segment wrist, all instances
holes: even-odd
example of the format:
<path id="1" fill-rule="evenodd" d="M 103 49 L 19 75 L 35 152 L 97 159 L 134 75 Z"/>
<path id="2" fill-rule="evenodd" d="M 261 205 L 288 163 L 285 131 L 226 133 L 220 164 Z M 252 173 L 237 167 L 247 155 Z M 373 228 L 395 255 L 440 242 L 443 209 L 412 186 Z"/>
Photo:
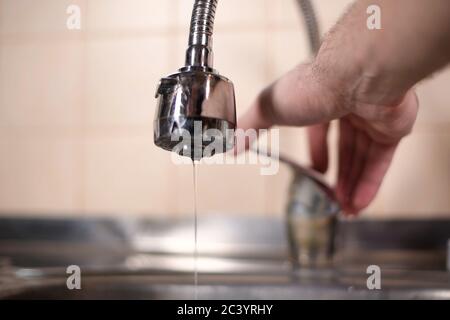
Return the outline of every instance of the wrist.
<path id="1" fill-rule="evenodd" d="M 325 42 L 324 47 L 320 51 L 311 66 L 311 72 L 314 78 L 323 86 L 332 92 L 343 101 L 351 112 L 357 104 L 388 105 L 393 105 L 399 102 L 411 86 L 400 86 L 398 79 L 408 75 L 399 75 L 400 71 L 389 70 L 389 64 L 383 62 L 383 56 L 373 54 L 374 51 L 370 50 L 370 46 L 364 45 L 361 48 L 368 48 L 367 50 L 355 49 L 351 52 L 347 50 L 339 50 L 339 54 L 334 50 L 327 50 Z"/>

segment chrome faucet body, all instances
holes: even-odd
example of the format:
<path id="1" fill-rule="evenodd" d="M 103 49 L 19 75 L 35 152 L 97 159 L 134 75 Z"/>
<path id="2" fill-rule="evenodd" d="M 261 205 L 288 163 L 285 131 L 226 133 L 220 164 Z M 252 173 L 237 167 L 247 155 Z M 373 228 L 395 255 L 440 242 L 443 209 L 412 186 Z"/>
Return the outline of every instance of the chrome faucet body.
<path id="1" fill-rule="evenodd" d="M 194 160 L 198 160 L 204 157 L 228 151 L 234 146 L 234 131 L 236 127 L 236 113 L 234 87 L 231 81 L 219 74 L 213 67 L 212 37 L 215 14 L 218 0 L 195 0 L 191 23 L 188 48 L 186 54 L 186 64 L 177 72 L 162 79 L 159 84 L 156 95 L 158 103 L 154 124 L 154 140 L 156 145 L 166 150 L 175 152 L 190 157 Z M 215 148 L 206 148 L 213 143 Z"/>
<path id="2" fill-rule="evenodd" d="M 291 255 L 294 265 L 302 267 L 325 267 L 332 263 L 334 253 L 336 224 L 338 215 L 341 209 L 336 199 L 334 192 L 328 185 L 320 174 L 314 171 L 292 163 L 287 162 L 293 170 L 293 179 L 291 183 L 287 208 L 287 223 L 288 239 L 291 251 Z"/>
<path id="3" fill-rule="evenodd" d="M 251 148 L 252 151 L 263 156 L 273 157 L 273 161 L 279 161 L 289 167 L 294 175 L 290 186 L 287 206 L 286 211 L 286 221 L 287 239 L 289 244 L 291 260 L 295 267 L 328 267 L 333 261 L 335 245 L 335 234 L 338 216 L 341 210 L 334 191 L 325 180 L 322 174 L 299 164 L 280 153 L 277 158 L 268 150 L 263 151 L 256 148 Z"/>

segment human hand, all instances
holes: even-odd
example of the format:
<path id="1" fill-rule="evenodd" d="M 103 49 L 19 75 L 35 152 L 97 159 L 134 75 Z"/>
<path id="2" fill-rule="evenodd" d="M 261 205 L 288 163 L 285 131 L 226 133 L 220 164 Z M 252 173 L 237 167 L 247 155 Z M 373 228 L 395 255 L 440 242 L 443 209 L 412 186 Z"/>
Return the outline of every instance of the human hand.
<path id="1" fill-rule="evenodd" d="M 348 89 L 347 85 L 323 78 L 315 69 L 311 63 L 297 67 L 263 91 L 243 117 L 238 122 L 238 127 L 245 130 L 252 128 L 257 130 L 275 125 L 300 126 L 309 126 L 309 140 L 313 168 L 323 173 L 328 169 L 328 153 L 327 134 L 329 121 L 339 118 L 339 136 L 338 173 L 336 189 L 336 195 L 345 212 L 349 214 L 355 214 L 369 205 L 376 195 L 392 160 L 401 139 L 410 133 L 416 118 L 418 109 L 418 101 L 413 89 L 397 99 L 387 98 L 371 93 L 367 96 Z"/>

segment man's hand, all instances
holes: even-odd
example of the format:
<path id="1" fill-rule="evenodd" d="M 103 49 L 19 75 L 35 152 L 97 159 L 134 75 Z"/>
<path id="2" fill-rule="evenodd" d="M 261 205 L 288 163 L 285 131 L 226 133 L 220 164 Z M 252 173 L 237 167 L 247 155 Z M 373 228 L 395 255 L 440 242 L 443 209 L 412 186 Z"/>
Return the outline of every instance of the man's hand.
<path id="1" fill-rule="evenodd" d="M 414 92 L 410 91 L 400 104 L 393 106 L 379 106 L 362 104 L 357 107 L 362 115 L 358 115 L 355 111 L 339 120 L 338 176 L 336 190 L 337 197 L 345 211 L 349 214 L 355 214 L 369 205 L 376 195 L 393 158 L 396 149 L 401 139 L 409 133 L 415 121 L 418 108 L 417 100 Z M 328 154 L 326 140 L 327 125 L 319 125 L 309 128 L 309 137 L 312 163 L 315 169 L 322 172 L 326 172 L 328 161 Z M 373 108 L 384 110 L 389 110 L 384 114 L 375 116 L 371 114 Z"/>
<path id="2" fill-rule="evenodd" d="M 356 213 L 367 206 L 375 196 L 389 167 L 399 142 L 411 131 L 417 115 L 418 101 L 412 88 L 418 82 L 447 65 L 450 60 L 450 7 L 447 0 L 424 1 L 420 0 L 357 0 L 327 35 L 313 63 L 297 67 L 263 91 L 239 123 L 240 128 L 268 128 L 273 125 L 302 126 L 312 126 L 309 130 L 312 163 L 315 169 L 325 173 L 328 166 L 327 133 L 329 120 L 339 119 L 340 132 L 339 141 L 339 166 L 336 193 L 344 209 L 349 213 Z M 378 5 L 382 11 L 382 30 L 369 30 L 366 25 L 368 5 Z"/>
<path id="3" fill-rule="evenodd" d="M 409 90 L 399 101 L 390 102 L 386 105 L 371 102 L 384 99 L 371 96 L 370 101 L 352 91 L 344 89 L 346 85 L 331 85 L 313 65 L 300 65 L 262 92 L 248 111 L 239 121 L 238 126 L 245 130 L 251 128 L 257 129 L 268 128 L 274 125 L 303 126 L 312 125 L 309 129 L 309 138 L 313 168 L 324 173 L 328 167 L 328 157 L 327 138 L 328 122 L 333 119 L 339 119 L 339 166 L 336 192 L 343 209 L 350 214 L 355 214 L 370 204 L 377 192 L 388 169 L 400 140 L 410 133 L 416 118 L 419 103 L 414 92 Z"/>

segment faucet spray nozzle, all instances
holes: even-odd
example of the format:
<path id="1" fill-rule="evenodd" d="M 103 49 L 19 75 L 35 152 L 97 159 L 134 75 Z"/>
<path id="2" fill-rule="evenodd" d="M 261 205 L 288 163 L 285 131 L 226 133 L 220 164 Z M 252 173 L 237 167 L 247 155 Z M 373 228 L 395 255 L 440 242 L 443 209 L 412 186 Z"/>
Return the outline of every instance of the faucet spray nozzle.
<path id="1" fill-rule="evenodd" d="M 214 18 L 218 0 L 196 0 L 193 8 L 188 48 L 186 54 L 186 66 L 181 68 L 178 72 L 161 79 L 157 91 L 158 105 L 154 125 L 154 140 L 156 145 L 166 150 L 175 152 L 198 160 L 205 156 L 209 156 L 230 150 L 234 145 L 234 130 L 236 126 L 236 116 L 234 87 L 231 81 L 221 75 L 213 69 L 212 37 Z M 213 143 L 213 148 L 206 149 Z"/>

